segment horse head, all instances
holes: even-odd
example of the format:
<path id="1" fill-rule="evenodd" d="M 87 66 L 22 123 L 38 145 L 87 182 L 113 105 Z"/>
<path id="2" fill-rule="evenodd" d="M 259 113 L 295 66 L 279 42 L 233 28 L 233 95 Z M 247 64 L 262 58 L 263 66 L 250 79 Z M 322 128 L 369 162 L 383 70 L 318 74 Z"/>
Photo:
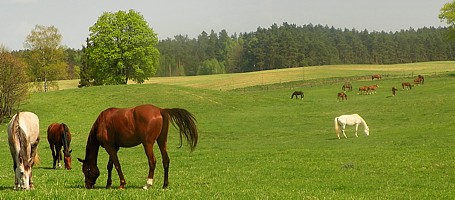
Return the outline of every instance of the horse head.
<path id="1" fill-rule="evenodd" d="M 85 187 L 88 189 L 93 189 L 94 185 L 95 185 L 96 181 L 100 174 L 99 170 L 96 164 L 91 164 L 86 161 L 79 158 L 78 159 L 79 161 L 83 163 L 82 168 L 85 178 Z"/>
<path id="2" fill-rule="evenodd" d="M 369 136 L 369 129 L 367 127 L 364 131 L 367 136 Z"/>
<path id="3" fill-rule="evenodd" d="M 72 149 L 66 148 L 65 150 L 64 148 L 63 154 L 64 152 L 64 157 L 65 169 L 70 170 L 71 168 L 71 155 Z"/>
<path id="4" fill-rule="evenodd" d="M 15 174 L 17 182 L 17 184 L 15 184 L 19 187 L 15 187 L 16 191 L 18 189 L 24 189 L 29 190 L 30 188 L 30 183 L 31 171 L 31 167 L 29 163 L 32 161 L 30 160 L 24 160 L 20 155 L 19 158 L 19 163 L 16 168 L 15 170 Z"/>

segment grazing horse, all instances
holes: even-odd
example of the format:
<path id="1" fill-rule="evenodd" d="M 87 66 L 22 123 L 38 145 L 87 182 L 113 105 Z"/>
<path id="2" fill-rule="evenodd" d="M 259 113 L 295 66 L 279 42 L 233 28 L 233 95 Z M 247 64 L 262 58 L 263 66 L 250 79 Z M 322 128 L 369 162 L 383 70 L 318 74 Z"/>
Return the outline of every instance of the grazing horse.
<path id="1" fill-rule="evenodd" d="M 71 168 L 71 154 L 72 150 L 70 148 L 71 138 L 71 134 L 69 129 L 67 125 L 63 123 L 53 123 L 48 127 L 47 132 L 47 137 L 50 147 L 52 153 L 53 161 L 53 169 L 56 169 L 56 165 L 58 162 L 58 167 L 61 167 L 62 154 L 61 150 L 63 146 L 64 161 L 65 165 L 65 169 L 70 170 Z"/>
<path id="2" fill-rule="evenodd" d="M 369 133 L 369 128 L 367 124 L 363 118 L 359 115 L 357 114 L 354 114 L 350 115 L 342 115 L 338 117 L 335 117 L 334 121 L 336 133 L 338 137 L 339 140 L 340 138 L 340 125 L 343 134 L 346 139 L 347 137 L 345 131 L 346 125 L 354 126 L 355 125 L 356 132 L 355 133 L 356 137 L 358 137 L 358 134 L 357 133 L 359 124 L 363 124 L 364 128 L 364 132 L 368 137 Z"/>
<path id="3" fill-rule="evenodd" d="M 407 82 L 402 82 L 402 86 L 403 90 L 407 89 L 411 90 L 409 89 L 412 89 L 412 87 L 411 83 Z"/>
<path id="4" fill-rule="evenodd" d="M 367 86 L 363 86 L 359 88 L 359 93 L 357 94 L 368 94 L 369 90 L 369 87 Z"/>
<path id="5" fill-rule="evenodd" d="M 112 184 L 111 178 L 113 165 L 114 165 L 118 173 L 120 181 L 120 190 L 125 188 L 126 182 L 121 168 L 117 154 L 120 147 L 133 147 L 142 144 L 148 159 L 149 169 L 147 181 L 143 189 L 147 189 L 153 184 L 154 172 L 156 164 L 156 159 L 153 152 L 153 147 L 156 140 L 163 160 L 164 176 L 163 188 L 167 188 L 168 184 L 168 173 L 170 160 L 167 151 L 167 141 L 169 125 L 170 122 L 179 129 L 180 137 L 180 146 L 182 146 L 182 137 L 185 137 L 192 151 L 195 149 L 198 139 L 198 131 L 196 125 L 196 120 L 192 114 L 186 110 L 180 108 L 162 109 L 152 105 L 147 104 L 131 108 L 110 108 L 101 112 L 92 127 L 88 137 L 86 148 L 85 159 L 77 158 L 82 163 L 82 168 L 85 178 L 85 187 L 89 189 L 93 188 L 100 173 L 97 164 L 98 151 L 100 146 L 104 148 L 109 155 L 109 160 L 107 165 L 108 175 L 106 188 L 110 188 Z"/>
<path id="6" fill-rule="evenodd" d="M 345 91 L 352 91 L 352 84 L 348 83 L 346 83 L 342 86 L 342 90 Z"/>
<path id="7" fill-rule="evenodd" d="M 347 100 L 347 94 L 343 92 L 339 92 L 338 95 L 337 99 L 338 103 L 341 99 L 341 101 L 346 100 Z"/>
<path id="8" fill-rule="evenodd" d="M 415 80 L 414 78 L 414 85 L 418 85 L 417 86 L 421 84 L 423 84 L 424 81 L 425 80 L 419 77 L 418 76 Z"/>
<path id="9" fill-rule="evenodd" d="M 394 97 L 396 95 L 396 91 L 398 91 L 398 89 L 396 87 L 392 87 L 392 93 Z"/>
<path id="10" fill-rule="evenodd" d="M 383 77 L 379 74 L 376 74 L 372 75 L 371 79 L 372 77 L 372 80 L 377 79 L 379 80 Z"/>
<path id="11" fill-rule="evenodd" d="M 39 162 L 39 158 L 37 150 L 40 138 L 39 131 L 39 119 L 37 115 L 31 112 L 20 112 L 15 114 L 9 123 L 7 128 L 8 136 L 8 140 L 13 161 L 13 169 L 15 173 L 15 190 L 22 189 L 33 189 L 34 187 L 32 179 L 32 168 L 34 164 Z"/>
<path id="12" fill-rule="evenodd" d="M 291 95 L 291 99 L 293 99 L 294 95 L 295 96 L 297 100 L 299 95 L 302 100 L 304 96 L 304 92 L 300 91 L 296 91 L 292 93 L 294 94 Z"/>
<path id="13" fill-rule="evenodd" d="M 423 75 L 418 75 L 418 78 L 422 79 L 421 80 L 421 84 L 424 84 L 425 79 Z"/>
<path id="14" fill-rule="evenodd" d="M 375 85 L 368 86 L 368 94 L 375 94 L 376 92 L 376 90 L 379 86 L 377 84 Z"/>

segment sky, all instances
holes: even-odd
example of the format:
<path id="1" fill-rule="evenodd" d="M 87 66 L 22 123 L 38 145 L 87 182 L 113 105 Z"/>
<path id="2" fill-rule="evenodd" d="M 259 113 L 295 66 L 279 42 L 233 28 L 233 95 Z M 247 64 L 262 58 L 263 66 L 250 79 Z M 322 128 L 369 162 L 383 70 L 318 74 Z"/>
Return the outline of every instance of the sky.
<path id="1" fill-rule="evenodd" d="M 10 50 L 17 50 L 24 49 L 24 42 L 27 35 L 34 29 L 35 25 L 55 26 L 63 37 L 62 45 L 80 50 L 89 34 L 89 29 L 104 12 L 116 12 L 120 10 L 126 11 L 132 9 L 142 14 L 159 39 L 173 38 L 177 35 L 186 35 L 190 38 L 195 38 L 205 30 L 208 34 L 212 30 L 218 33 L 224 29 L 231 35 L 235 33 L 255 32 L 258 27 L 268 28 L 273 24 L 280 25 L 284 22 L 297 25 L 318 24 L 331 27 L 373 31 L 398 31 L 412 28 L 416 29 L 426 27 L 446 27 L 445 23 L 440 21 L 438 17 L 440 10 L 449 0 L 0 0 L 0 44 Z"/>

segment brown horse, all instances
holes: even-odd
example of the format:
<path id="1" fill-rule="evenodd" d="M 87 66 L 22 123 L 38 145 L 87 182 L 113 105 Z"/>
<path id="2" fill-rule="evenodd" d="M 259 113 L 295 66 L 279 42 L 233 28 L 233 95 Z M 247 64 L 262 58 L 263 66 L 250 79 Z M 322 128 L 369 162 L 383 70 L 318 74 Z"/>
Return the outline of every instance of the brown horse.
<path id="1" fill-rule="evenodd" d="M 341 101 L 346 100 L 347 100 L 347 94 L 343 92 L 339 92 L 338 95 L 337 99 L 338 103 L 341 99 Z"/>
<path id="2" fill-rule="evenodd" d="M 415 80 L 414 78 L 414 85 L 418 85 L 417 86 L 421 84 L 423 84 L 424 81 L 425 80 L 419 77 L 418 76 Z"/>
<path id="3" fill-rule="evenodd" d="M 406 89 L 410 89 L 408 90 L 412 89 L 412 87 L 411 83 L 407 82 L 403 82 L 402 85 L 403 90 Z"/>
<path id="4" fill-rule="evenodd" d="M 125 189 L 126 182 L 118 159 L 117 153 L 120 147 L 133 147 L 142 144 L 148 159 L 149 169 L 148 178 L 146 184 L 143 188 L 147 189 L 153 182 L 156 159 L 153 152 L 153 147 L 156 140 L 159 147 L 163 161 L 164 177 L 163 188 L 168 187 L 168 173 L 170 160 L 167 151 L 167 142 L 169 122 L 179 128 L 180 138 L 180 147 L 182 144 L 182 137 L 185 137 L 190 146 L 192 152 L 195 148 L 198 141 L 198 131 L 196 125 L 196 120 L 192 114 L 186 110 L 180 108 L 162 109 L 152 105 L 147 104 L 131 108 L 110 108 L 101 112 L 92 127 L 88 137 L 85 158 L 84 160 L 78 158 L 79 161 L 83 163 L 82 168 L 85 178 L 85 187 L 89 189 L 93 188 L 100 173 L 97 164 L 98 151 L 100 146 L 105 148 L 109 156 L 109 161 L 107 165 L 108 175 L 106 188 L 110 188 L 112 184 L 111 175 L 112 169 L 114 164 L 118 173 L 120 181 L 119 189 Z"/>
<path id="5" fill-rule="evenodd" d="M 56 169 L 56 165 L 58 162 L 58 167 L 61 167 L 62 154 L 61 150 L 63 146 L 64 161 L 65 165 L 65 169 L 70 170 L 71 168 L 71 154 L 72 150 L 70 148 L 71 138 L 71 134 L 69 129 L 67 125 L 63 123 L 53 123 L 48 127 L 47 132 L 47 138 L 49 143 L 53 158 L 53 168 Z"/>
<path id="6" fill-rule="evenodd" d="M 418 75 L 418 78 L 422 79 L 421 80 L 421 84 L 424 84 L 425 80 L 424 76 L 422 75 Z"/>
<path id="7" fill-rule="evenodd" d="M 363 86 L 359 88 L 359 94 L 368 94 L 369 90 L 369 87 L 367 86 Z"/>
<path id="8" fill-rule="evenodd" d="M 398 89 L 396 87 L 392 87 L 392 93 L 394 97 L 396 95 L 396 91 L 398 91 Z"/>
<path id="9" fill-rule="evenodd" d="M 383 77 L 379 74 L 376 74 L 372 75 L 371 79 L 372 77 L 372 80 L 377 79 L 379 80 Z"/>
<path id="10" fill-rule="evenodd" d="M 293 94 L 291 95 L 291 99 L 295 96 L 296 98 L 297 100 L 299 95 L 302 100 L 304 96 L 304 93 L 301 91 L 297 91 L 293 92 Z"/>
<path id="11" fill-rule="evenodd" d="M 377 84 L 375 85 L 368 86 L 368 94 L 375 94 L 376 92 L 376 90 L 379 86 Z"/>
<path id="12" fill-rule="evenodd" d="M 348 83 L 346 83 L 342 86 L 342 90 L 345 91 L 352 91 L 352 84 Z"/>

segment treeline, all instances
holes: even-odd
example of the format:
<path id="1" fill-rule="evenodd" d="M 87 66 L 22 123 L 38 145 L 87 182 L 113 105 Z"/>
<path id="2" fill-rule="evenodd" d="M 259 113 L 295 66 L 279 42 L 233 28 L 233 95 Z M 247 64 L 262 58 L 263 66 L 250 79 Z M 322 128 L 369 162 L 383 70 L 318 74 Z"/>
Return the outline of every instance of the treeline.
<path id="1" fill-rule="evenodd" d="M 160 41 L 157 47 L 160 52 L 160 66 L 156 76 L 174 76 L 245 72 L 285 68 L 337 64 L 388 64 L 451 60 L 455 59 L 455 44 L 449 41 L 446 36 L 447 28 L 429 28 L 411 29 L 394 32 L 370 32 L 366 30 L 360 31 L 353 29 L 338 29 L 333 27 L 311 24 L 300 26 L 293 24 L 284 23 L 280 25 L 274 24 L 269 28 L 258 28 L 255 32 L 230 35 L 224 30 L 216 34 L 213 30 L 209 33 L 203 32 L 196 38 L 191 39 L 186 36 L 180 35 Z"/>

